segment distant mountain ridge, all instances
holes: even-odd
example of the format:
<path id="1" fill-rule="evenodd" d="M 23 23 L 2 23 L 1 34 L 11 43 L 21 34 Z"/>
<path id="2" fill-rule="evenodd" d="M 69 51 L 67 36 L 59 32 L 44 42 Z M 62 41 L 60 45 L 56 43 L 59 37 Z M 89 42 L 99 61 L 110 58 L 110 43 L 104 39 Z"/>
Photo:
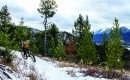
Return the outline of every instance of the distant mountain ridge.
<path id="1" fill-rule="evenodd" d="M 102 30 L 102 29 L 95 31 L 93 37 L 93 41 L 99 44 L 101 44 L 103 39 L 103 35 L 105 31 L 107 35 L 110 33 L 110 28 L 106 28 L 108 29 Z M 130 34 L 130 29 L 126 28 L 128 27 L 123 26 L 121 27 L 122 33 L 122 39 L 125 43 L 126 44 L 130 44 L 130 36 L 129 38 Z"/>
<path id="2" fill-rule="evenodd" d="M 108 34 L 110 33 L 110 28 L 108 28 L 104 30 L 102 29 L 100 29 L 94 32 L 94 34 L 97 34 L 95 35 L 99 34 L 103 34 L 105 31 L 107 35 Z M 123 26 L 124 27 L 121 27 L 122 32 L 125 33 L 129 32 L 130 30 L 130 29 L 127 28 Z"/>

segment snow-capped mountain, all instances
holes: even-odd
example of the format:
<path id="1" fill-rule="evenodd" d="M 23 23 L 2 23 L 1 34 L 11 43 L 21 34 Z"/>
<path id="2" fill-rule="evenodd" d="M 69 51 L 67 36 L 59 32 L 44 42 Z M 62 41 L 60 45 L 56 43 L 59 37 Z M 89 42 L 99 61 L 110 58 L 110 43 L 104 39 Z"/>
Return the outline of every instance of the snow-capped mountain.
<path id="1" fill-rule="evenodd" d="M 100 29 L 94 32 L 95 35 L 99 34 L 103 34 L 105 31 L 107 35 L 108 34 L 110 33 L 110 28 L 106 28 L 108 29 L 103 30 L 105 29 Z M 122 32 L 125 33 L 129 32 L 130 30 L 130 29 L 127 28 L 123 26 L 124 27 L 121 27 Z"/>
<path id="2" fill-rule="evenodd" d="M 124 27 L 121 27 L 123 33 L 126 33 L 130 31 L 130 29 L 127 28 L 123 26 Z"/>
<path id="3" fill-rule="evenodd" d="M 94 34 L 99 34 L 103 33 L 103 29 L 100 29 L 96 31 L 95 30 Z"/>
<path id="4" fill-rule="evenodd" d="M 98 30 L 94 32 L 93 41 L 99 44 L 102 42 L 104 33 L 105 31 L 107 35 L 110 33 L 110 28 L 108 28 L 104 30 L 102 29 Z M 122 26 L 121 28 L 122 32 L 122 39 L 126 44 L 130 44 L 130 39 L 129 34 L 130 36 L 130 29 L 129 29 L 126 27 Z"/>
<path id="5" fill-rule="evenodd" d="M 108 28 L 104 31 L 103 31 L 102 35 L 105 31 L 107 35 L 108 34 L 110 33 L 110 28 Z"/>

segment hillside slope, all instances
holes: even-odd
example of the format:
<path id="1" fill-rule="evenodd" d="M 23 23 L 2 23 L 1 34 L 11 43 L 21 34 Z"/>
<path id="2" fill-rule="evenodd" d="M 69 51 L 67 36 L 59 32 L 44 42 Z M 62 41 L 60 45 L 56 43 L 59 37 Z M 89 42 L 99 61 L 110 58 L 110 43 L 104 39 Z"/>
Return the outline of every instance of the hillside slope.
<path id="1" fill-rule="evenodd" d="M 73 65 L 75 66 L 61 67 L 61 64 L 64 62 L 59 62 L 48 58 L 46 57 L 40 57 L 42 58 L 36 57 L 36 62 L 33 62 L 30 57 L 26 60 L 23 59 L 21 55 L 21 52 L 16 51 L 14 52 L 13 50 L 12 54 L 13 53 L 15 58 L 14 59 L 12 63 L 14 65 L 10 67 L 13 68 L 9 70 L 13 72 L 14 73 L 10 73 L 10 72 L 6 70 L 6 72 L 9 77 L 6 76 L 6 78 L 1 75 L 0 74 L 1 80 L 6 80 L 4 79 L 9 80 L 106 80 L 108 79 L 100 78 L 96 78 L 89 76 L 84 77 L 83 73 L 80 72 L 82 71 L 86 71 L 86 69 L 80 68 L 77 67 L 79 66 Z M 0 70 L 1 73 L 3 71 L 1 70 Z"/>

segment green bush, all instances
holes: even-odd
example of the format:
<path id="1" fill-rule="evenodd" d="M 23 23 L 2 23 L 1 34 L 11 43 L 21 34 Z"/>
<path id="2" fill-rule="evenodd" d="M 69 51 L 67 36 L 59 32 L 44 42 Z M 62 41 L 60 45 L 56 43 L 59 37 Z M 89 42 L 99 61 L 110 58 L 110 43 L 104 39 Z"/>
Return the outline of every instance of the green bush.
<path id="1" fill-rule="evenodd" d="M 4 49 L 6 50 L 0 50 L 0 56 L 3 56 L 3 61 L 1 62 L 6 63 L 10 63 L 13 59 L 13 54 L 9 53 L 12 52 L 8 49 Z"/>
<path id="2" fill-rule="evenodd" d="M 13 60 L 13 56 L 8 49 L 7 51 L 6 49 L 7 58 L 6 56 L 6 61 L 7 63 L 12 61 Z"/>

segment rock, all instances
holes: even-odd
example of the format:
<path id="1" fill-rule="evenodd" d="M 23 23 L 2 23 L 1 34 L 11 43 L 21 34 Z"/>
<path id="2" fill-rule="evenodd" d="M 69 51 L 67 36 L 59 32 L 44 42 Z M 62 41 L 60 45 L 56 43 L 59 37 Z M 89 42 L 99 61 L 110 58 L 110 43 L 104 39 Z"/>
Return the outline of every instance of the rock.
<path id="1" fill-rule="evenodd" d="M 19 75 L 21 74 L 19 74 L 14 71 L 8 66 L 6 66 L 2 64 L 0 64 L 0 80 L 30 80 L 29 77 L 25 77 Z"/>

